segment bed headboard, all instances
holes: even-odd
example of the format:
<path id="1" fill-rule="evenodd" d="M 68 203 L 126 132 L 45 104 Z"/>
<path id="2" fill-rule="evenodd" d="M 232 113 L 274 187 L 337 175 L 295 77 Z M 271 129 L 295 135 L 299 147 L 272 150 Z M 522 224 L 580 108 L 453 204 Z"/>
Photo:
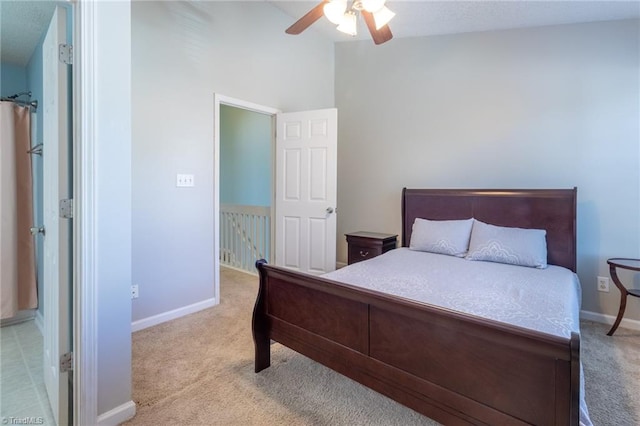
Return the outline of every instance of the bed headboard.
<path id="1" fill-rule="evenodd" d="M 547 231 L 547 241 L 548 263 L 565 267 L 576 272 L 576 201 L 577 189 L 526 189 L 522 190 L 452 189 L 410 189 L 404 188 L 402 198 L 402 246 L 409 246 L 413 222 L 417 218 L 436 220 L 447 220 L 475 218 L 486 223 L 501 226 L 542 229 Z"/>

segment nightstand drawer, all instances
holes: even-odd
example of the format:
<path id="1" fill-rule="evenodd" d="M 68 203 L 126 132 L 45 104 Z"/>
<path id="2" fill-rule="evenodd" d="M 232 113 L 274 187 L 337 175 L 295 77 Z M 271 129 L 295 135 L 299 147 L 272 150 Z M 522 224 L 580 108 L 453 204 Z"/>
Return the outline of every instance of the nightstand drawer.
<path id="1" fill-rule="evenodd" d="M 382 247 L 369 247 L 349 244 L 348 259 L 348 263 L 351 264 L 360 261 L 372 258 L 381 254 L 382 254 Z"/>
<path id="2" fill-rule="evenodd" d="M 348 245 L 348 264 L 354 263 L 372 258 L 384 253 L 392 249 L 396 248 L 397 242 L 397 235 L 393 234 L 386 234 L 360 231 L 360 232 L 345 234 Z"/>

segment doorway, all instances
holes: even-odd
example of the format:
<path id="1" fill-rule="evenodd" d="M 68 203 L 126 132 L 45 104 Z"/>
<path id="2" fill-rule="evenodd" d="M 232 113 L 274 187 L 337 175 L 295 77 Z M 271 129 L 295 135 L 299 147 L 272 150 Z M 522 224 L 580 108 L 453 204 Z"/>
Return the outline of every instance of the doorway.
<path id="1" fill-rule="evenodd" d="M 255 274 L 255 262 L 260 259 L 271 261 L 271 214 L 273 187 L 273 116 L 229 105 L 221 104 L 220 110 L 220 261 L 223 266 Z"/>
<path id="2" fill-rule="evenodd" d="M 256 274 L 254 267 L 255 260 L 273 256 L 273 230 L 274 170 L 275 117 L 279 110 L 222 95 L 214 94 L 215 126 L 214 137 L 214 274 L 216 299 L 220 302 L 220 265 L 249 273 Z M 251 183 L 260 178 L 260 184 Z"/>
<path id="3" fill-rule="evenodd" d="M 335 270 L 336 243 L 337 159 L 337 112 L 335 108 L 283 113 L 274 108 L 266 107 L 214 94 L 214 291 L 219 304 L 220 299 L 221 227 L 221 106 L 225 105 L 268 115 L 272 123 L 271 150 L 271 188 L 270 253 L 275 257 L 273 264 L 314 274 L 320 274 Z M 255 254 L 247 266 L 251 269 L 256 259 Z M 249 244 L 249 252 L 253 251 L 253 244 Z M 241 232 L 240 241 L 246 245 Z"/>
<path id="4" fill-rule="evenodd" d="M 52 136 L 46 118 L 55 109 L 57 120 L 55 138 L 59 137 L 64 127 L 64 144 L 58 152 L 66 160 L 71 158 L 71 150 L 66 148 L 70 135 L 71 122 L 66 117 L 71 115 L 71 105 L 66 103 L 71 97 L 71 76 L 61 75 L 53 86 L 48 79 L 51 73 L 46 63 L 58 63 L 58 45 L 72 42 L 73 5 L 39 1 L 35 2 L 5 2 L 1 5 L 3 17 L 3 39 L 1 48 L 2 82 L 2 96 L 19 100 L 29 98 L 22 103 L 32 104 L 30 140 L 30 149 L 23 154 L 29 156 L 33 183 L 33 219 L 26 229 L 32 228 L 35 260 L 34 264 L 37 286 L 37 306 L 31 313 L 17 312 L 17 324 L 2 328 L 2 367 L 3 388 L 0 414 L 6 419 L 30 418 L 39 423 L 64 425 L 72 423 L 72 398 L 68 397 L 66 390 L 72 388 L 70 375 L 53 372 L 44 365 L 45 354 L 50 352 L 48 343 L 57 345 L 62 340 L 68 342 L 72 334 L 71 315 L 70 274 L 58 284 L 52 284 L 46 276 L 45 238 L 52 234 L 46 232 L 45 217 L 48 190 L 46 185 L 59 179 L 46 179 L 45 170 L 56 144 L 50 143 Z M 65 390 L 64 395 L 57 391 L 54 402 L 47 381 L 48 373 L 56 374 L 56 380 L 62 383 Z M 52 289 L 65 287 L 65 294 L 61 305 L 52 306 L 47 295 Z M 64 330 L 64 338 L 50 333 L 53 313 L 59 313 L 63 322 L 56 322 L 56 329 Z M 55 89 L 62 103 L 53 103 L 51 94 Z M 50 37 L 54 21 L 58 29 L 55 40 Z M 58 368 L 59 359 L 54 354 L 52 364 Z M 67 162 L 64 171 L 69 172 L 72 167 Z M 70 237 L 62 233 L 65 242 L 70 242 Z M 66 70 L 67 64 L 58 65 Z M 47 43 L 57 47 L 49 49 Z M 27 44 L 21 40 L 33 40 Z M 25 227 L 17 226 L 18 232 Z"/>

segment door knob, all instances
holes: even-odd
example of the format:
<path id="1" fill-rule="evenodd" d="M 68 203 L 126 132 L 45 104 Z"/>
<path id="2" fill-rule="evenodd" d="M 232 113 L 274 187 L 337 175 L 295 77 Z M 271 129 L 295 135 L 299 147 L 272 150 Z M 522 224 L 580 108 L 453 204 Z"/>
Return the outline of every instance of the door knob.
<path id="1" fill-rule="evenodd" d="M 330 207 L 327 207 L 326 211 L 329 215 L 330 214 L 334 213 L 334 208 Z"/>

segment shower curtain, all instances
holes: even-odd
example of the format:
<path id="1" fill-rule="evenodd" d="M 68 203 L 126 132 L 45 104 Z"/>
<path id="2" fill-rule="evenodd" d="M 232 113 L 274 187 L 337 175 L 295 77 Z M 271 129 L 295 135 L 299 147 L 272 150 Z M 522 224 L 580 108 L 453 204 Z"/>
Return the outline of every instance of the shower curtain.
<path id="1" fill-rule="evenodd" d="M 30 232 L 33 222 L 31 157 L 28 153 L 31 144 L 30 139 L 31 119 L 30 108 L 16 105 L 12 102 L 0 102 L 0 319 L 11 318 L 20 310 L 37 308 L 37 290 L 34 239 Z"/>

